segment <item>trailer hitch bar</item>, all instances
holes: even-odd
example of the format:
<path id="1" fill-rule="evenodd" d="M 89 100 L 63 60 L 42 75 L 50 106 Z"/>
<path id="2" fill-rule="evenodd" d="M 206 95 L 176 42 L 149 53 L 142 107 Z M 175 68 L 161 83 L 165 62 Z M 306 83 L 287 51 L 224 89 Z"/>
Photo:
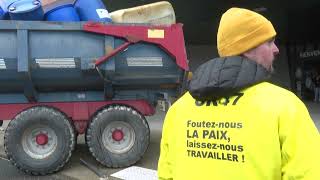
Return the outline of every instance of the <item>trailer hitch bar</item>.
<path id="1" fill-rule="evenodd" d="M 95 61 L 95 67 L 96 67 L 107 61 L 109 59 L 121 51 L 122 51 L 128 47 L 130 45 L 138 42 L 141 41 L 139 38 L 131 36 L 127 36 L 124 38 L 128 41 L 124 43 L 106 55 L 99 58 Z"/>
<path id="2" fill-rule="evenodd" d="M 125 42 L 125 43 L 121 45 L 115 49 L 111 51 L 111 52 L 106 55 L 99 58 L 95 61 L 95 67 L 99 66 L 100 65 L 106 61 L 110 58 L 117 54 L 119 52 L 125 49 L 131 44 L 133 43 L 129 42 Z"/>

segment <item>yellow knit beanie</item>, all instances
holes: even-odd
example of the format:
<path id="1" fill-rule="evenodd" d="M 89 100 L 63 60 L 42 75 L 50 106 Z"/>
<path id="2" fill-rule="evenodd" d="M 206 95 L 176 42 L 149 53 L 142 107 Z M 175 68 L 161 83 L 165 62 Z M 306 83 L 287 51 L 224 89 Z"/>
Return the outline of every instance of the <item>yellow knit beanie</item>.
<path id="1" fill-rule="evenodd" d="M 217 46 L 220 57 L 239 55 L 267 41 L 275 36 L 276 32 L 271 22 L 261 15 L 255 12 L 246 9 L 238 8 L 231 8 L 224 13 L 221 18 L 217 36 Z"/>

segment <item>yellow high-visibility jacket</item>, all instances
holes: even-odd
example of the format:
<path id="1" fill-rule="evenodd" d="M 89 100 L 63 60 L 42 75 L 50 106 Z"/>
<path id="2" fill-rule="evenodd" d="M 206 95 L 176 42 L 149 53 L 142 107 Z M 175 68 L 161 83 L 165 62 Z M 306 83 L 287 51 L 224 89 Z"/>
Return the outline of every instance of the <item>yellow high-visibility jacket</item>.
<path id="1" fill-rule="evenodd" d="M 320 136 L 304 104 L 294 94 L 287 90 L 266 82 L 262 82 L 251 86 L 231 95 L 214 100 L 196 100 L 188 92 L 175 102 L 166 115 L 163 127 L 160 156 L 158 164 L 158 176 L 160 180 L 299 180 L 320 180 Z"/>

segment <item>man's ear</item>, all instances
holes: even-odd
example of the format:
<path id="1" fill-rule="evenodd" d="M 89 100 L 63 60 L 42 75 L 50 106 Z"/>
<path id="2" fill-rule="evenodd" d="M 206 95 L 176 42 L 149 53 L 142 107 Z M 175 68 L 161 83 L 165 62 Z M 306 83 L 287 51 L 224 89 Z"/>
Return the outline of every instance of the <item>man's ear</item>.
<path id="1" fill-rule="evenodd" d="M 249 59 L 254 59 L 255 55 L 255 53 L 254 49 L 250 49 L 252 50 L 249 50 L 243 53 L 243 57 L 244 56 Z"/>

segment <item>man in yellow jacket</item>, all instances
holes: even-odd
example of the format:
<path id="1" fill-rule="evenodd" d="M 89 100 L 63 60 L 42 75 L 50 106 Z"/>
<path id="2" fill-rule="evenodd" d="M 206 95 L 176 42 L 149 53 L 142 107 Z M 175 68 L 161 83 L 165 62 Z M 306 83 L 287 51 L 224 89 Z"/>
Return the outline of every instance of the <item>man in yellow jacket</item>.
<path id="1" fill-rule="evenodd" d="M 173 104 L 166 115 L 161 142 L 161 151 L 158 166 L 158 177 L 162 180 L 293 180 L 299 179 L 308 180 L 320 180 L 320 138 L 319 133 L 312 120 L 305 105 L 290 91 L 266 82 L 272 70 L 272 64 L 274 57 L 279 51 L 274 42 L 276 33 L 271 22 L 258 13 L 246 9 L 236 8 L 231 8 L 222 15 L 217 36 L 217 46 L 220 57 L 207 62 L 199 67 L 195 72 L 189 85 L 189 91 Z"/>

